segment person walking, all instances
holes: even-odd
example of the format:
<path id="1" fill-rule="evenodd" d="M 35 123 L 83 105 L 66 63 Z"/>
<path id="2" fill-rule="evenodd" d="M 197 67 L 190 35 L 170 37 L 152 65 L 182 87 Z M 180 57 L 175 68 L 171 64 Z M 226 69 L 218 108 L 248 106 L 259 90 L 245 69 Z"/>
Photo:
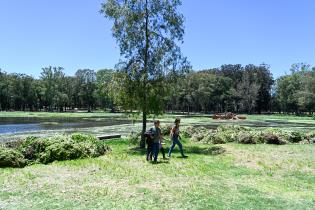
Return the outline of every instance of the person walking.
<path id="1" fill-rule="evenodd" d="M 153 151 L 153 141 L 151 129 L 149 131 L 145 132 L 145 136 L 146 140 L 147 148 L 146 160 L 148 161 L 152 161 Z"/>
<path id="2" fill-rule="evenodd" d="M 176 118 L 174 124 L 174 126 L 172 127 L 170 135 L 171 135 L 172 144 L 169 150 L 168 155 L 169 159 L 171 156 L 171 154 L 173 150 L 176 145 L 176 143 L 179 147 L 182 157 L 185 158 L 189 156 L 184 155 L 184 154 L 183 150 L 182 145 L 179 139 L 181 139 L 180 134 L 179 136 L 180 131 L 179 129 L 180 123 L 180 119 L 178 118 Z"/>
<path id="3" fill-rule="evenodd" d="M 154 126 L 151 130 L 151 134 L 153 139 L 153 145 L 152 149 L 153 155 L 154 163 L 157 163 L 158 154 L 159 152 L 160 142 L 162 137 L 161 134 L 161 130 L 159 126 L 160 126 L 160 122 L 161 121 L 157 120 L 155 121 L 154 122 Z"/>

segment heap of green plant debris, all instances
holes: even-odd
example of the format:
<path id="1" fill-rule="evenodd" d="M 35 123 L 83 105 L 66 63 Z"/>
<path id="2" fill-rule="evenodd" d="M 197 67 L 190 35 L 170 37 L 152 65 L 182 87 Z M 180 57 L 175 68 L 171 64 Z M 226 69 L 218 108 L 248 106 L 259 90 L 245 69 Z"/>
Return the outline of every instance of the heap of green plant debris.
<path id="1" fill-rule="evenodd" d="M 256 144 L 261 143 L 274 144 L 299 143 L 315 143 L 315 132 L 304 133 L 296 131 L 288 131 L 280 129 L 270 128 L 259 130 L 241 126 L 235 125 L 221 125 L 216 130 L 210 129 L 206 129 L 205 127 L 189 126 L 181 128 L 182 135 L 186 137 L 191 139 L 192 141 L 196 141 L 205 143 L 222 144 L 230 142 L 234 142 L 246 144 Z"/>
<path id="2" fill-rule="evenodd" d="M 202 126 L 185 126 L 181 127 L 181 136 L 196 142 L 216 144 L 223 144 L 231 142 L 246 144 L 257 144 L 261 143 L 272 144 L 276 144 L 280 145 L 290 143 L 315 143 L 315 131 L 307 133 L 303 133 L 298 131 L 289 131 L 282 129 L 275 128 L 259 129 L 252 128 L 236 125 L 222 125 L 215 129 L 208 129 Z M 134 132 L 129 136 L 130 144 L 138 144 L 140 140 L 141 136 L 141 132 Z M 168 142 L 171 127 L 170 125 L 161 126 L 162 134 Z"/>
<path id="3" fill-rule="evenodd" d="M 96 157 L 103 155 L 108 151 L 110 151 L 109 147 L 95 137 L 90 135 L 76 134 L 70 135 L 60 135 L 52 137 L 46 138 L 29 137 L 22 141 L 18 142 L 10 143 L 0 146 L 0 167 L 23 167 L 30 164 L 37 163 L 41 163 L 45 164 L 50 163 L 57 160 L 69 160 L 81 158 Z"/>

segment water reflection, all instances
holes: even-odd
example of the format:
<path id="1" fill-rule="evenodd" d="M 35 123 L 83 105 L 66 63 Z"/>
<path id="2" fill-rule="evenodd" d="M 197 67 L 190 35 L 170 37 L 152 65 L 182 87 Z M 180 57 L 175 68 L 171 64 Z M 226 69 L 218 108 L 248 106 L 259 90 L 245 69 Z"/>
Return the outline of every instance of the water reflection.
<path id="1" fill-rule="evenodd" d="M 131 124 L 130 120 L 122 119 L 105 118 L 103 119 L 95 119 L 91 120 L 91 119 L 78 118 L 72 119 L 74 118 L 58 119 L 43 119 L 33 118 L 35 119 L 27 118 L 2 118 L 0 121 L 0 134 L 16 134 L 37 131 L 54 130 L 67 129 L 86 128 L 104 126 L 108 126 L 124 124 Z"/>

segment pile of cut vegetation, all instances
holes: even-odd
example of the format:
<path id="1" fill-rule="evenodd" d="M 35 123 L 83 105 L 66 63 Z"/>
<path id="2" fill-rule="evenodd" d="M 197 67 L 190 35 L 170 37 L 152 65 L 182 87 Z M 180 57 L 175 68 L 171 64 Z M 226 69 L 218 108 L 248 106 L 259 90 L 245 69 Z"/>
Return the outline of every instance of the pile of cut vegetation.
<path id="1" fill-rule="evenodd" d="M 182 135 L 189 138 L 193 141 L 204 142 L 202 143 L 222 144 L 230 142 L 235 142 L 245 144 L 256 144 L 260 143 L 273 144 L 278 144 L 278 145 L 290 143 L 315 143 L 315 132 L 304 133 L 297 131 L 289 131 L 280 129 L 270 128 L 260 130 L 256 130 L 251 128 L 237 125 L 221 125 L 216 130 L 208 129 L 204 127 L 196 126 L 191 126 L 183 127 L 181 130 Z"/>
<path id="2" fill-rule="evenodd" d="M 30 164 L 37 163 L 41 163 L 46 164 L 50 163 L 54 161 L 69 160 L 82 158 L 97 157 L 103 155 L 108 151 L 110 151 L 109 147 L 95 137 L 90 135 L 76 134 L 70 135 L 60 135 L 52 137 L 46 138 L 29 137 L 24 140 L 17 143 L 8 143 L 0 146 L 0 167 L 23 167 Z"/>

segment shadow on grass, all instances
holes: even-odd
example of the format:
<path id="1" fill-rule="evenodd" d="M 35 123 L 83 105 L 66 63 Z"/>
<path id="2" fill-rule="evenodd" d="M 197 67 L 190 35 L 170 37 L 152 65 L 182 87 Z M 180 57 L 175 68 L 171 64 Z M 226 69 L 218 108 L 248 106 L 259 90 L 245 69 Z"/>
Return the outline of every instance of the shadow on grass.
<path id="1" fill-rule="evenodd" d="M 169 160 L 159 160 L 161 161 L 158 160 L 157 162 L 149 161 L 149 163 L 153 165 L 160 164 L 169 164 Z"/>
<path id="2" fill-rule="evenodd" d="M 144 148 L 136 147 L 132 147 L 134 148 L 127 149 L 127 153 L 131 155 L 142 155 L 140 156 L 146 155 L 146 149 Z"/>
<path id="3" fill-rule="evenodd" d="M 194 146 L 184 146 L 184 153 L 187 154 L 191 154 L 210 155 L 218 155 L 223 154 L 227 151 L 226 150 L 224 147 L 220 146 L 213 146 L 205 148 L 206 147 Z M 127 153 L 131 155 L 136 155 L 145 156 L 146 154 L 146 149 L 144 148 L 135 147 L 127 150 Z M 177 148 L 176 147 L 173 151 L 173 153 L 175 153 L 179 152 L 179 149 Z M 169 149 L 170 148 L 166 147 L 164 149 L 166 152 L 167 153 Z M 179 156 L 176 158 L 184 158 L 186 157 Z M 159 154 L 161 154 L 160 152 Z"/>
<path id="4" fill-rule="evenodd" d="M 226 152 L 226 149 L 224 147 L 220 146 L 213 146 L 205 148 L 206 147 L 194 146 L 188 146 L 184 148 L 184 152 L 188 154 L 195 154 L 212 155 L 218 155 L 222 154 Z"/>

